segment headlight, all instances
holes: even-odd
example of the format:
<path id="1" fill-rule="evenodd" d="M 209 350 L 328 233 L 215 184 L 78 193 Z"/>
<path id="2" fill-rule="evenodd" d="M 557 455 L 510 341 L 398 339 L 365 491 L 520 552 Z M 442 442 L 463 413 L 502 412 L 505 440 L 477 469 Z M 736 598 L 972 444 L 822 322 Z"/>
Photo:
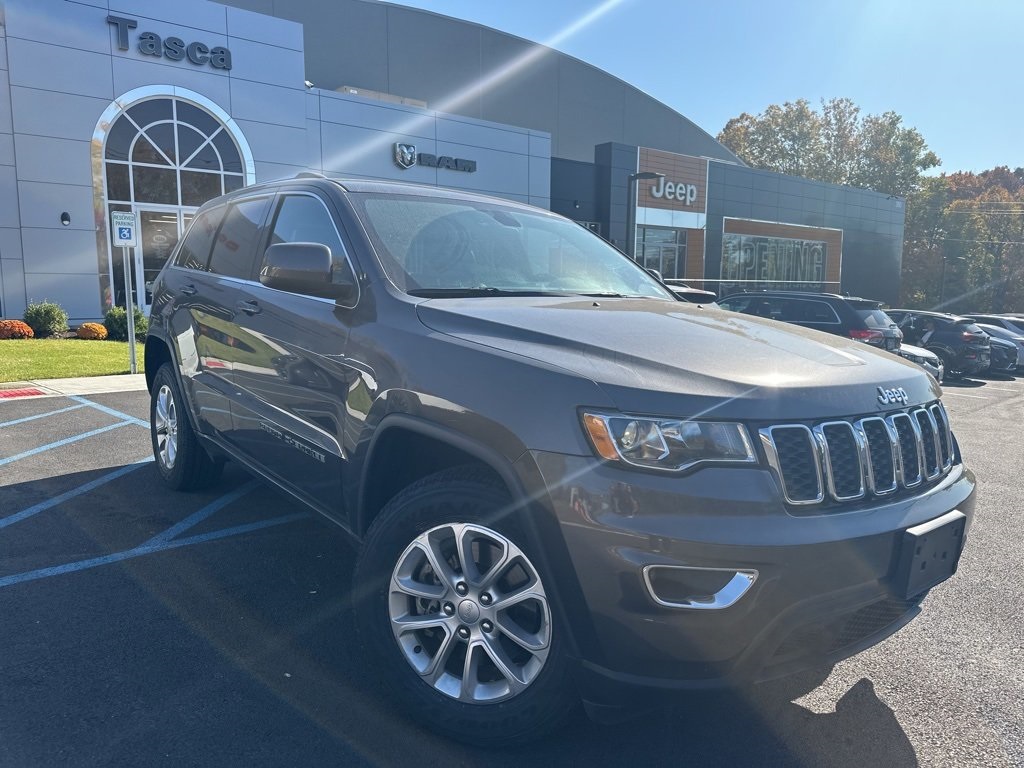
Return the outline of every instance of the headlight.
<path id="1" fill-rule="evenodd" d="M 640 467 L 673 471 L 683 470 L 701 462 L 756 463 L 757 458 L 746 428 L 739 423 L 649 418 L 586 412 L 582 416 L 585 429 L 598 455 L 609 461 L 620 461 Z"/>
<path id="2" fill-rule="evenodd" d="M 902 353 L 901 356 L 908 360 L 917 364 L 923 364 L 927 362 L 926 358 L 908 353 Z"/>

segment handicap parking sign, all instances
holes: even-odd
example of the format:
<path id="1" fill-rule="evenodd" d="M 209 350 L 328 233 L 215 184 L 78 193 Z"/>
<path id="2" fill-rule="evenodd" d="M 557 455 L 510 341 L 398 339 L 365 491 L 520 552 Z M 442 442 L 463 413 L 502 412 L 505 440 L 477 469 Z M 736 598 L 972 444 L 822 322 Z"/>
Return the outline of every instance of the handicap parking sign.
<path id="1" fill-rule="evenodd" d="M 118 212 L 116 211 L 111 213 L 112 221 L 112 228 L 114 236 L 112 244 L 116 247 L 132 247 L 136 246 L 136 222 L 134 213 L 130 212 Z"/>

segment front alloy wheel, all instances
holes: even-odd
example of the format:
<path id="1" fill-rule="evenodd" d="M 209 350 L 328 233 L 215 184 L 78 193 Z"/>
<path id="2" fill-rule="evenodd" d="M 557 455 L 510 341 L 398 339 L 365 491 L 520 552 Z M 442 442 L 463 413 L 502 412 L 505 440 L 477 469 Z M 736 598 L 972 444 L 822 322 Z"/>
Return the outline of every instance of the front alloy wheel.
<path id="1" fill-rule="evenodd" d="M 378 514 L 359 553 L 353 591 L 356 623 L 366 651 L 374 655 L 379 677 L 409 714 L 437 732 L 462 741 L 494 747 L 520 745 L 562 725 L 579 703 L 566 650 L 567 631 L 559 612 L 554 586 L 539 560 L 534 539 L 523 530 L 526 513 L 493 474 L 479 467 L 455 467 L 423 478 L 396 494 Z"/>
<path id="2" fill-rule="evenodd" d="M 492 703 L 509 699 L 523 692 L 538 676 L 547 660 L 551 636 L 551 616 L 547 595 L 534 566 L 523 552 L 502 534 L 477 524 L 451 523 L 432 528 L 416 537 L 400 556 L 392 574 L 388 604 L 392 631 L 405 659 L 427 684 L 446 696 L 467 703 Z"/>

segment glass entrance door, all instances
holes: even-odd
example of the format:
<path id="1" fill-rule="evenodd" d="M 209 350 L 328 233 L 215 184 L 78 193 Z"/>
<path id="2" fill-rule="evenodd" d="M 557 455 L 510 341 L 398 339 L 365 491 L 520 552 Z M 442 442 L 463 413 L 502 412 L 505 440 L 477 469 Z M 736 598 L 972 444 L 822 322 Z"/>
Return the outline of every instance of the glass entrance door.
<path id="1" fill-rule="evenodd" d="M 152 286 L 158 274 L 163 267 L 179 239 L 181 234 L 194 214 L 194 211 L 182 211 L 177 208 L 146 208 L 138 207 L 137 216 L 139 224 L 139 245 L 136 250 L 134 269 L 136 301 L 144 313 L 148 313 L 152 300 Z"/>

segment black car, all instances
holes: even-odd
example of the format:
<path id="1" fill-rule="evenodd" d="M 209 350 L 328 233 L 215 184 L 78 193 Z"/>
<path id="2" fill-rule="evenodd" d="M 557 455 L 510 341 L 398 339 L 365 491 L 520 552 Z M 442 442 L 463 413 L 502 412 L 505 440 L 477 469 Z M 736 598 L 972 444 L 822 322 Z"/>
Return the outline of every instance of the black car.
<path id="1" fill-rule="evenodd" d="M 990 336 L 989 340 L 990 350 L 990 365 L 988 371 L 996 373 L 1012 373 L 1016 371 L 1018 363 L 1018 346 L 1012 342 Z"/>
<path id="2" fill-rule="evenodd" d="M 903 337 L 895 322 L 881 309 L 881 303 L 875 300 L 824 293 L 814 293 L 791 291 L 758 291 L 733 294 L 718 301 L 720 307 L 746 314 L 769 318 L 846 337 L 891 351 L 898 350 Z"/>
<path id="3" fill-rule="evenodd" d="M 955 377 L 980 373 L 989 368 L 991 352 L 989 337 L 969 318 L 945 313 L 900 309 L 890 309 L 886 312 L 898 323 L 908 342 L 932 351 L 942 359 L 947 377 Z"/>
<path id="4" fill-rule="evenodd" d="M 985 324 L 997 326 L 1018 334 L 1024 335 L 1024 320 L 1019 317 L 1011 315 L 983 314 L 969 313 L 962 316 L 978 324 Z"/>
<path id="5" fill-rule="evenodd" d="M 938 383 L 918 366 L 858 343 L 708 306 L 679 302 L 662 284 L 600 237 L 546 210 L 466 192 L 369 180 L 332 180 L 308 176 L 244 188 L 203 205 L 156 281 L 145 359 L 156 470 L 171 489 L 197 489 L 217 481 L 224 460 L 234 461 L 347 531 L 358 553 L 350 591 L 329 595 L 333 612 L 351 597 L 357 638 L 341 634 L 322 641 L 367 650 L 374 674 L 408 711 L 438 732 L 495 748 L 523 742 L 563 723 L 582 699 L 594 714 L 668 690 L 744 685 L 839 661 L 890 636 L 920 612 L 927 592 L 954 574 L 974 511 L 975 483 L 951 430 Z"/>

